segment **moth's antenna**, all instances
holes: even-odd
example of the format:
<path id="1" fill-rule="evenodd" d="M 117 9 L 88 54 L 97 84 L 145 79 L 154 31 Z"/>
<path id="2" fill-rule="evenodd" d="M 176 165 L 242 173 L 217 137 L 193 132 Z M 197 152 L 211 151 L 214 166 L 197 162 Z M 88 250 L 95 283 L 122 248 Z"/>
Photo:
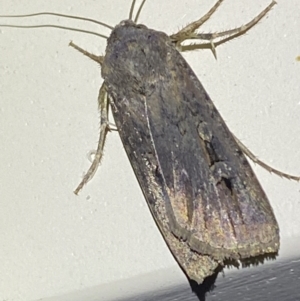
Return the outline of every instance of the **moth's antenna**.
<path id="1" fill-rule="evenodd" d="M 139 16 L 144 5 L 146 1 L 147 0 L 143 0 L 139 8 L 135 18 L 134 21 L 136 23 L 137 23 Z"/>
<path id="2" fill-rule="evenodd" d="M 136 0 L 133 0 L 130 8 L 129 16 L 129 20 L 132 20 L 133 12 Z"/>
<path id="3" fill-rule="evenodd" d="M 95 23 L 102 26 L 106 27 L 112 30 L 114 27 L 111 26 L 107 24 L 93 19 L 87 18 L 71 15 L 62 14 L 49 12 L 42 12 L 38 13 L 21 15 L 0 15 L 0 18 L 6 18 L 4 17 L 13 18 L 22 18 L 38 16 L 43 15 L 47 15 L 56 16 L 73 19 L 81 20 L 90 22 Z"/>
<path id="4" fill-rule="evenodd" d="M 107 36 L 90 31 L 78 29 L 70 27 L 61 26 L 55 25 L 40 25 L 24 26 L 14 25 L 0 24 L 0 27 L 17 28 L 22 28 L 26 29 L 31 28 L 46 28 L 44 27 L 51 28 L 55 28 L 67 30 L 79 32 L 88 34 L 95 35 L 99 37 L 107 39 L 108 38 Z"/>
<path id="5" fill-rule="evenodd" d="M 22 18 L 38 16 L 42 15 L 46 15 L 57 16 L 67 18 L 74 19 L 91 22 L 108 28 L 112 30 L 114 28 L 113 27 L 107 24 L 93 19 L 76 16 L 49 12 L 42 12 L 40 13 L 29 14 L 23 15 L 0 15 L 0 18 Z M 67 30 L 80 32 L 93 35 L 99 36 L 99 37 L 107 39 L 108 37 L 104 35 L 94 32 L 75 28 L 56 25 L 44 24 L 46 25 L 34 25 L 28 26 L 14 25 L 0 24 L 0 27 L 19 28 L 41 28 L 46 27 L 51 28 L 55 28 Z"/>

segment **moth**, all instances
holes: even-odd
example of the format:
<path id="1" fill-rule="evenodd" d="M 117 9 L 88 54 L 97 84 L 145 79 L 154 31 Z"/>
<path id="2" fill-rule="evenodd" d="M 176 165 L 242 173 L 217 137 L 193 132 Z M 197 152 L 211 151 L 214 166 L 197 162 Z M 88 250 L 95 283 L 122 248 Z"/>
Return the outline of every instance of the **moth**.
<path id="1" fill-rule="evenodd" d="M 102 157 L 106 134 L 112 129 L 108 117 L 108 110 L 110 105 L 117 130 L 154 219 L 174 257 L 189 278 L 200 283 L 220 266 L 259 261 L 263 258 L 276 257 L 280 246 L 279 229 L 273 210 L 263 189 L 259 183 L 244 154 L 270 171 L 294 180 L 299 178 L 282 173 L 266 165 L 255 157 L 230 131 L 197 77 L 180 52 L 203 47 L 210 47 L 216 56 L 216 46 L 246 32 L 267 14 L 275 4 L 274 0 L 254 19 L 242 27 L 219 33 L 197 33 L 198 29 L 217 9 L 224 0 L 219 0 L 206 15 L 171 35 L 148 28 L 137 21 L 145 0 L 141 4 L 135 17 L 133 17 L 135 1 L 133 0 L 128 18 L 114 27 L 105 25 L 112 29 L 104 55 L 97 56 L 86 51 L 71 41 L 70 46 L 92 59 L 100 65 L 103 82 L 99 92 L 98 100 L 101 116 L 99 144 L 93 163 L 81 182 L 75 190 L 76 195 L 94 175 Z M 83 19 L 79 17 L 51 13 L 53 15 Z M 190 46 L 183 44 L 188 40 L 197 41 Z M 196 43 L 201 40 L 208 41 L 205 45 Z M 40 13 L 22 16 L 25 17 L 50 13 Z M 103 23 L 88 19 L 99 24 Z"/>

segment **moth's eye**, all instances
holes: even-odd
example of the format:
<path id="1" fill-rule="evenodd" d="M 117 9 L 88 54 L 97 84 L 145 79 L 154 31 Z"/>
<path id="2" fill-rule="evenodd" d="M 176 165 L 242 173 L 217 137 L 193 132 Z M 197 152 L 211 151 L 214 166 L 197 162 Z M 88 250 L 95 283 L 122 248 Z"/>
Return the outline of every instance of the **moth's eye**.
<path id="1" fill-rule="evenodd" d="M 141 29 L 146 29 L 147 27 L 146 26 L 142 24 L 138 24 L 136 27 L 136 28 Z"/>

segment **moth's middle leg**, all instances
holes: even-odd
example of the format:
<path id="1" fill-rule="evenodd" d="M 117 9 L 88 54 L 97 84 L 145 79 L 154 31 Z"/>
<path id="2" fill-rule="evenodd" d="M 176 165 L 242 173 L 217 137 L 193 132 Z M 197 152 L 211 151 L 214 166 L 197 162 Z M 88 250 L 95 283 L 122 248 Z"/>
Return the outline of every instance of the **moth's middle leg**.
<path id="1" fill-rule="evenodd" d="M 100 135 L 97 149 L 95 155 L 94 159 L 89 169 L 78 186 L 73 193 L 77 194 L 81 190 L 83 186 L 89 182 L 93 177 L 96 172 L 99 165 L 103 156 L 103 151 L 107 132 L 110 130 L 110 127 L 108 119 L 108 108 L 109 102 L 107 94 L 106 87 L 105 83 L 103 83 L 100 89 L 98 99 L 98 103 L 101 116 L 100 119 Z"/>

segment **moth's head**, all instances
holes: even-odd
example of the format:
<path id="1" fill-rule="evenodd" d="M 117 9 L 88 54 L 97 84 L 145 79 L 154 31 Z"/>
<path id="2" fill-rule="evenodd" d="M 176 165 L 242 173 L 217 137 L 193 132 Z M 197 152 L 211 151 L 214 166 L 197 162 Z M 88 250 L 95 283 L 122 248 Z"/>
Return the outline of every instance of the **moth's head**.
<path id="1" fill-rule="evenodd" d="M 139 36 L 139 34 L 148 29 L 145 25 L 141 24 L 137 24 L 133 21 L 129 19 L 126 19 L 117 24 L 111 32 L 111 33 L 108 39 L 108 44 L 113 41 L 116 41 L 122 39 L 122 40 L 126 39 L 126 36 Z"/>
<path id="2" fill-rule="evenodd" d="M 124 32 L 124 30 L 129 30 L 127 31 L 143 29 L 147 29 L 148 28 L 144 25 L 140 24 L 137 23 L 141 12 L 146 0 L 142 0 L 139 6 L 136 11 L 136 13 L 134 13 L 135 9 L 136 0 L 132 0 L 130 9 L 128 19 L 125 19 L 115 26 L 111 33 L 110 37 L 114 35 L 116 31 L 117 32 Z"/>
<path id="3" fill-rule="evenodd" d="M 146 26 L 142 24 L 138 24 L 132 20 L 131 19 L 127 19 L 122 21 L 117 25 L 116 24 L 115 28 L 124 27 L 128 27 L 143 28 L 147 28 Z"/>
<path id="4" fill-rule="evenodd" d="M 136 31 L 148 29 L 148 27 L 142 24 L 138 24 L 135 22 L 129 19 L 128 19 L 121 21 L 118 25 L 117 24 L 113 30 L 114 31 L 123 31 L 119 29 L 127 30 L 131 30 Z"/>

